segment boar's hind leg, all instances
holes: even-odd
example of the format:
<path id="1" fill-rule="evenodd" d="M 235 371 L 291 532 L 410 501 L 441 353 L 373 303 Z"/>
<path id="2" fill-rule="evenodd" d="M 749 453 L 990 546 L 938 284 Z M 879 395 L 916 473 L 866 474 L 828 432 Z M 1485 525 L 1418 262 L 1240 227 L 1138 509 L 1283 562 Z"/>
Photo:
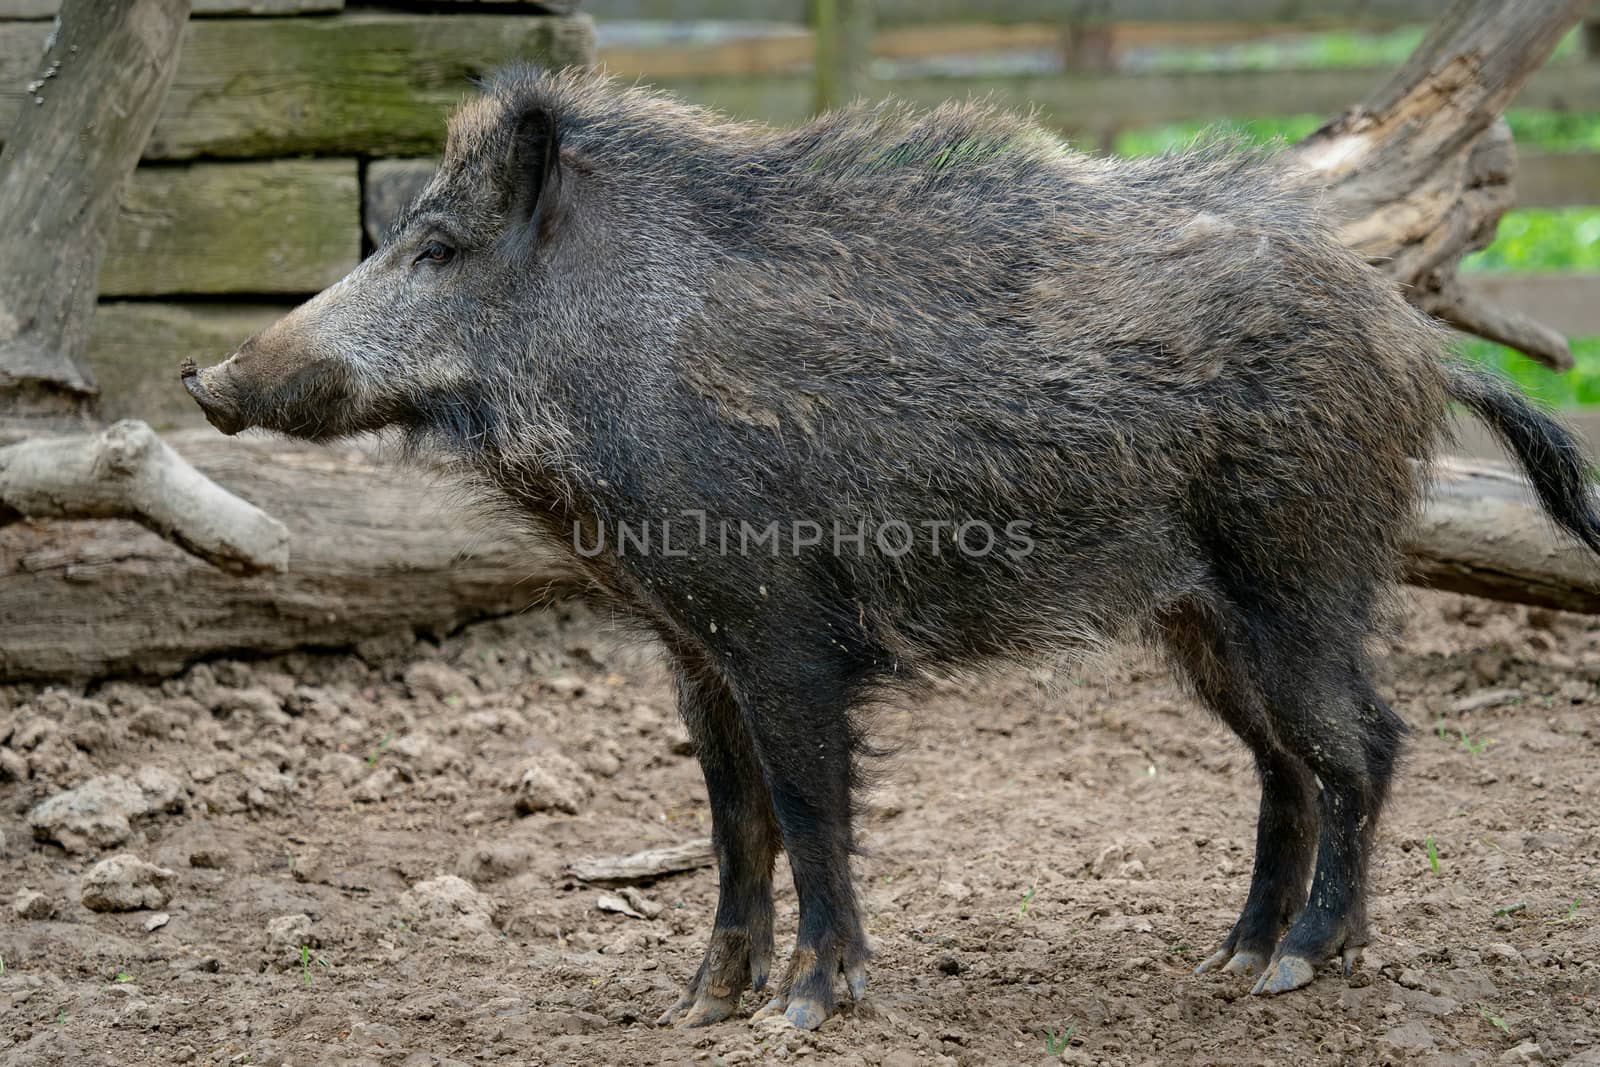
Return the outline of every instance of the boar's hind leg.
<path id="1" fill-rule="evenodd" d="M 1347 974 L 1360 947 L 1367 942 L 1366 885 L 1371 844 L 1406 729 L 1401 719 L 1376 695 L 1362 673 L 1363 654 L 1357 641 L 1341 656 L 1330 656 L 1326 642 L 1321 645 L 1316 663 L 1285 663 L 1275 693 L 1276 726 L 1285 743 L 1304 758 L 1321 780 L 1321 824 L 1318 854 L 1307 906 L 1289 930 L 1251 992 L 1271 994 L 1295 989 L 1312 981 L 1318 963 L 1338 954 Z M 1298 656 L 1318 643 L 1294 644 Z"/>
<path id="2" fill-rule="evenodd" d="M 1365 902 L 1369 850 L 1404 732 L 1403 724 L 1365 680 L 1363 644 L 1371 590 L 1358 582 L 1343 588 L 1331 581 L 1321 604 L 1313 607 L 1303 593 L 1279 597 L 1257 585 L 1245 606 L 1223 597 L 1166 625 L 1168 644 L 1181 654 L 1186 648 L 1197 687 L 1254 749 L 1263 780 L 1262 820 L 1249 902 L 1233 935 L 1234 961 L 1241 946 L 1252 955 L 1231 969 L 1248 970 L 1265 945 L 1266 934 L 1304 903 L 1263 968 L 1252 992 L 1278 994 L 1310 983 L 1323 960 L 1340 955 L 1347 970 L 1367 936 Z M 1306 841 L 1313 825 L 1318 835 L 1310 892 L 1302 898 Z M 1304 802 L 1311 788 L 1303 769 L 1309 768 L 1319 784 L 1314 820 Z"/>
<path id="3" fill-rule="evenodd" d="M 712 811 L 713 839 L 719 867 L 720 896 L 710 941 L 702 963 L 679 1001 L 658 1019 L 658 1024 L 691 1027 L 716 1023 L 733 1014 L 747 985 L 759 992 L 767 982 L 773 946 L 772 871 L 780 840 L 761 771 L 739 708 L 724 682 L 681 658 L 677 677 L 681 713 L 696 744 Z"/>
<path id="4" fill-rule="evenodd" d="M 1186 607 L 1162 619 L 1161 636 L 1179 674 L 1187 680 L 1204 704 L 1228 725 L 1252 749 L 1261 786 L 1255 859 L 1245 907 L 1219 948 L 1196 968 L 1198 974 L 1219 969 L 1232 974 L 1253 975 L 1264 969 L 1286 927 L 1304 907 L 1317 835 L 1316 782 L 1303 760 L 1284 749 L 1276 740 L 1265 698 L 1250 670 L 1239 634 L 1198 607 Z"/>

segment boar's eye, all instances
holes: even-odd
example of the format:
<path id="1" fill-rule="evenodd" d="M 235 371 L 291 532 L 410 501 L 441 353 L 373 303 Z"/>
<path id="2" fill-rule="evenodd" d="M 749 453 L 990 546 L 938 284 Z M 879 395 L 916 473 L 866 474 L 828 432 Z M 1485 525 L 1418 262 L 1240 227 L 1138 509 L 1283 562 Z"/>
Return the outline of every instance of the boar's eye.
<path id="1" fill-rule="evenodd" d="M 447 263 L 455 256 L 455 250 L 439 241 L 433 240 L 423 245 L 413 260 L 413 266 L 425 262 L 437 264 Z"/>

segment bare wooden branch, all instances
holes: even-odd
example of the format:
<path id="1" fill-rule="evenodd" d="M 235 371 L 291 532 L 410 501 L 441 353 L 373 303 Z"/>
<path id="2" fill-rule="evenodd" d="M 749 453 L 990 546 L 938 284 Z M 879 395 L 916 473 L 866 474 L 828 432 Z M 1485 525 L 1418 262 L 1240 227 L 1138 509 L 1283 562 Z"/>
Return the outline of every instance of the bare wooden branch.
<path id="1" fill-rule="evenodd" d="M 1341 236 L 1405 289 L 1413 302 L 1464 329 L 1506 343 L 1553 367 L 1570 366 L 1570 353 L 1556 332 L 1526 319 L 1474 304 L 1459 293 L 1455 274 L 1461 257 L 1490 243 L 1500 216 L 1514 204 L 1515 150 L 1501 115 L 1504 108 L 1585 12 L 1587 0 L 1459 0 L 1397 73 L 1369 98 L 1288 150 L 1286 161 L 1327 191 L 1326 202 L 1342 225 Z"/>
<path id="2" fill-rule="evenodd" d="M 1443 288 L 1421 296 L 1418 301 L 1422 309 L 1457 329 L 1521 351 L 1553 370 L 1566 371 L 1573 367 L 1574 361 L 1566 338 L 1556 330 L 1537 321 L 1528 315 L 1470 294 L 1452 278 Z"/>
<path id="3" fill-rule="evenodd" d="M 716 861 L 710 838 L 702 838 L 671 846 L 646 850 L 623 856 L 577 858 L 567 868 L 567 874 L 580 881 L 596 884 L 622 884 L 644 882 L 667 875 L 709 866 Z"/>
<path id="4" fill-rule="evenodd" d="M 98 275 L 121 184 L 137 163 L 173 76 L 190 0 L 67 0 L 0 160 L 0 287 L 0 418 L 85 416 L 96 389 L 85 359 L 88 330 L 96 299 Z"/>
<path id="5" fill-rule="evenodd" d="M 0 511 L 35 519 L 131 519 L 221 569 L 237 575 L 288 569 L 288 532 L 281 523 L 204 477 L 169 447 L 143 422 L 124 420 L 95 435 L 41 436 L 0 449 Z"/>

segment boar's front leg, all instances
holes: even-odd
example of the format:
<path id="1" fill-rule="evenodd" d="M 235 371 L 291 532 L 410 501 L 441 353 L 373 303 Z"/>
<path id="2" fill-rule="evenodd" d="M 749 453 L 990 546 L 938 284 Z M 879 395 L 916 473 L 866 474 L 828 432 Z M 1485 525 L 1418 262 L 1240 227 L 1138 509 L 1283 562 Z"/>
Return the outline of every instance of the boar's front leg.
<path id="1" fill-rule="evenodd" d="M 795 948 L 774 998 L 755 1015 L 755 1021 L 784 1019 L 798 1029 L 814 1029 L 835 1011 L 834 983 L 842 971 L 853 999 L 864 995 L 868 949 L 861 925 L 849 864 L 852 849 L 851 790 L 855 780 L 855 735 L 849 720 L 847 688 L 840 675 L 829 669 L 826 652 L 812 657 L 776 657 L 764 661 L 759 671 L 740 679 L 746 720 L 760 759 L 798 897 L 799 917 Z"/>
<path id="2" fill-rule="evenodd" d="M 696 744 L 712 811 L 713 839 L 719 866 L 720 897 L 710 941 L 703 960 L 680 1000 L 657 1020 L 660 1025 L 704 1026 L 733 1015 L 745 986 L 761 991 L 767 982 L 773 946 L 772 871 L 780 840 L 759 763 L 747 734 L 740 708 L 725 683 L 689 655 L 679 654 L 677 668 L 680 712 Z"/>

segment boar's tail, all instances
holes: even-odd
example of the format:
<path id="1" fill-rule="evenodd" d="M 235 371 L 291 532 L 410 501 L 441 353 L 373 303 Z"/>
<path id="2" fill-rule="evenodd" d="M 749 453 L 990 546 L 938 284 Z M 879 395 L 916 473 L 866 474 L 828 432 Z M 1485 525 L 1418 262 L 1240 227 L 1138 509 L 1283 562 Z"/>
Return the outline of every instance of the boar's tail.
<path id="1" fill-rule="evenodd" d="M 1560 526 L 1592 550 L 1600 554 L 1600 516 L 1596 513 L 1589 465 L 1577 440 L 1565 427 L 1527 401 L 1511 384 L 1496 376 L 1457 365 L 1446 366 L 1446 388 L 1450 396 L 1478 416 L 1512 452 L 1529 479 L 1544 511 Z"/>

